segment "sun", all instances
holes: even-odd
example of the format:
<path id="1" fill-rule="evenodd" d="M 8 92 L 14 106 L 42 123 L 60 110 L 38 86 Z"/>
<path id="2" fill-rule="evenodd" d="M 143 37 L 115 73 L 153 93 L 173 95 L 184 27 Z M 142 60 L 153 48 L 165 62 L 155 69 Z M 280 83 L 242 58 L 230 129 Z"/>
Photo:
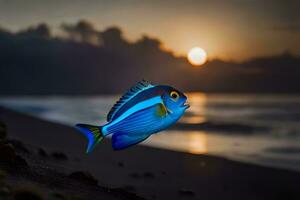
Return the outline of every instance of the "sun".
<path id="1" fill-rule="evenodd" d="M 204 64 L 205 63 L 207 59 L 207 55 L 206 51 L 199 47 L 193 47 L 188 53 L 187 58 L 190 63 L 195 66 L 199 66 Z"/>

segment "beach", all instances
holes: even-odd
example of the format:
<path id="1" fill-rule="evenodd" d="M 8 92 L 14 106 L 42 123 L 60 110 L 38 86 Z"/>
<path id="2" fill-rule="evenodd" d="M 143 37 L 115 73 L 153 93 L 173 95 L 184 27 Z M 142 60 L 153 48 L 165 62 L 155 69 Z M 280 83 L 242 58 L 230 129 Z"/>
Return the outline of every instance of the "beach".
<path id="1" fill-rule="evenodd" d="M 6 126 L 8 141 L 15 146 L 16 153 L 22 157 L 27 163 L 30 173 L 25 170 L 9 171 L 6 179 L 11 186 L 26 183 L 39 189 L 46 196 L 54 192 L 66 195 L 78 196 L 83 199 L 217 199 L 294 199 L 300 199 L 300 173 L 289 170 L 278 169 L 233 161 L 219 157 L 206 155 L 198 155 L 159 149 L 138 145 L 122 151 L 113 151 L 108 138 L 90 154 L 85 154 L 86 139 L 72 127 L 46 121 L 27 115 L 18 113 L 1 107 L 0 112 L 0 119 Z M 98 181 L 94 182 L 75 173 L 73 172 L 88 172 Z M 52 195 L 50 199 L 58 196 Z M 74 176 L 69 177 L 72 172 Z"/>

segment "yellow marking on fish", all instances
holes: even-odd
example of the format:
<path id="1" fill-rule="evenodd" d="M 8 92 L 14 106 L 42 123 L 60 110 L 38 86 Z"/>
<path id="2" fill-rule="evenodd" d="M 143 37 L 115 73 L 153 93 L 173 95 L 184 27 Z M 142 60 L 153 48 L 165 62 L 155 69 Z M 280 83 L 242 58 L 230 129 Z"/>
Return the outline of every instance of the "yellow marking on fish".
<path id="1" fill-rule="evenodd" d="M 156 114 L 161 117 L 163 117 L 167 115 L 168 111 L 165 105 L 163 104 L 158 104 Z"/>

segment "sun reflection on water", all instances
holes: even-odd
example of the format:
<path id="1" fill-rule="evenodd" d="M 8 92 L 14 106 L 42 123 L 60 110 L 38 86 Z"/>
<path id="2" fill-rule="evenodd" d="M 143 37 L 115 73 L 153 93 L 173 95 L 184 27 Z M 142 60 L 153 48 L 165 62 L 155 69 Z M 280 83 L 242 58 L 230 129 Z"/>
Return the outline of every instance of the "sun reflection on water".
<path id="1" fill-rule="evenodd" d="M 182 117 L 180 120 L 181 123 L 192 124 L 197 124 L 202 123 L 206 121 L 206 118 L 203 116 L 185 116 L 187 117 Z"/>
<path id="2" fill-rule="evenodd" d="M 187 145 L 189 154 L 190 153 L 197 154 L 202 154 L 207 153 L 207 144 L 206 135 L 204 133 L 200 132 L 192 132 L 188 134 L 187 135 L 188 145 Z"/>
<path id="3" fill-rule="evenodd" d="M 187 94 L 188 100 L 190 103 L 196 105 L 197 107 L 201 107 L 201 108 L 205 107 L 205 106 L 207 102 L 207 95 L 203 93 L 197 92 L 193 93 L 189 93 Z"/>

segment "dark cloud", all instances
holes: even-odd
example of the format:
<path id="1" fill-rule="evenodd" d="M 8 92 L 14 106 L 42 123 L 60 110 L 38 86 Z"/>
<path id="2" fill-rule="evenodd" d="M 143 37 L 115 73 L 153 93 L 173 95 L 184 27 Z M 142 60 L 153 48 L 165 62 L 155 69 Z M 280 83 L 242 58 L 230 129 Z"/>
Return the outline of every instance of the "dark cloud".
<path id="1" fill-rule="evenodd" d="M 61 25 L 61 29 L 66 33 L 68 38 L 74 41 L 80 42 L 84 42 L 96 45 L 101 45 L 102 43 L 102 39 L 99 33 L 94 27 L 91 23 L 85 20 L 81 20 L 76 24 L 75 25 L 69 24 L 65 24 L 65 23 Z"/>
<path id="2" fill-rule="evenodd" d="M 129 42 L 123 38 L 122 30 L 115 26 L 103 31 L 96 30 L 92 24 L 87 21 L 81 21 L 75 24 L 65 24 L 61 27 L 70 35 L 66 38 L 53 37 L 47 24 L 42 24 L 14 33 L 0 29 L 0 94 L 18 95 L 31 94 L 84 94 L 117 93 L 124 91 L 131 85 L 144 78 L 157 83 L 169 84 L 188 91 L 223 92 L 300 92 L 299 82 L 300 76 L 300 58 L 295 56 L 288 52 L 281 55 L 254 59 L 240 63 L 212 60 L 199 69 L 193 68 L 183 57 L 176 57 L 170 52 L 165 51 L 160 48 L 161 44 L 160 40 L 146 35 L 134 42 Z M 91 44 L 90 38 L 91 34 L 102 40 L 102 45 Z M 74 41 L 73 34 L 78 34 L 81 41 Z"/>
<path id="3" fill-rule="evenodd" d="M 110 27 L 105 30 L 102 32 L 100 34 L 103 40 L 104 46 L 107 48 L 113 48 L 115 47 L 117 49 L 128 45 L 128 42 L 124 39 L 123 34 L 120 28 L 115 26 L 114 27 Z"/>
<path id="4" fill-rule="evenodd" d="M 38 24 L 40 25 L 30 27 L 24 30 L 19 31 L 18 34 L 19 36 L 28 37 L 44 37 L 46 38 L 51 37 L 51 32 L 50 28 L 47 24 L 43 23 L 42 24 Z"/>

